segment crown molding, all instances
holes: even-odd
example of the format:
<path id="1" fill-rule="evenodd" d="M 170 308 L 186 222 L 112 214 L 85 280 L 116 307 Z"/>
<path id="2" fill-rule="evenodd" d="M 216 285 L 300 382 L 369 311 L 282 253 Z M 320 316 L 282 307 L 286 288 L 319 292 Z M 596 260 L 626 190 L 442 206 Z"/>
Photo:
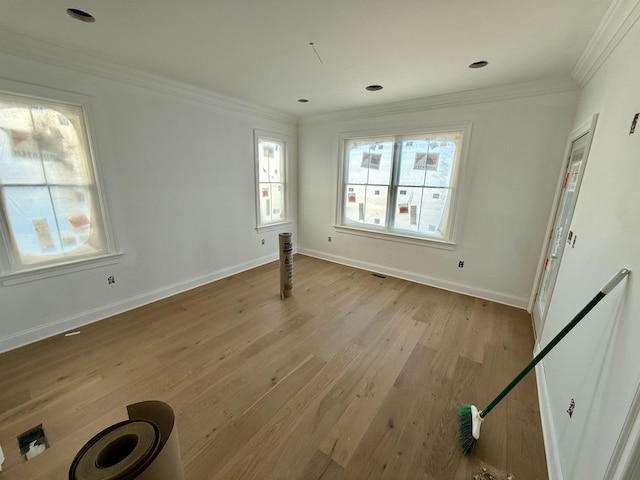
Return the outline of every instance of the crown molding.
<path id="1" fill-rule="evenodd" d="M 40 62 L 90 75 L 147 89 L 214 107 L 230 110 L 239 113 L 254 115 L 268 119 L 289 124 L 296 125 L 297 120 L 295 116 L 273 109 L 257 105 L 188 84 L 153 74 L 106 59 L 39 40 L 0 28 L 0 52 L 34 61 Z"/>
<path id="2" fill-rule="evenodd" d="M 386 115 L 401 114 L 443 108 L 492 102 L 574 91 L 580 91 L 579 85 L 570 77 L 555 78 L 529 81 L 485 88 L 464 91 L 411 100 L 375 105 L 300 117 L 298 121 L 299 126 L 360 119 Z"/>
<path id="3" fill-rule="evenodd" d="M 580 86 L 584 87 L 607 59 L 627 33 L 640 17 L 640 0 L 613 0 L 610 6 L 589 43 L 572 71 L 572 77 L 578 82 Z"/>

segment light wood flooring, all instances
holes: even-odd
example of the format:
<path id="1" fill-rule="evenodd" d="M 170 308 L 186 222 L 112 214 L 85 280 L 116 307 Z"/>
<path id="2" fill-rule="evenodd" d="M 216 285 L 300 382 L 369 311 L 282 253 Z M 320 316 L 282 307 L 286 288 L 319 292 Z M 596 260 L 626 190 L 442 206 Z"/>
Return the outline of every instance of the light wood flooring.
<path id="1" fill-rule="evenodd" d="M 380 278 L 363 271 L 296 254 L 293 297 L 279 299 L 279 265 L 275 262 L 81 328 L 80 336 L 59 336 L 0 355 L 0 442 L 6 457 L 2 480 L 66 479 L 69 464 L 83 444 L 102 429 L 126 418 L 126 404 L 153 399 L 167 401 L 175 409 L 186 480 L 258 479 L 345 480 L 373 479 L 472 480 L 484 465 L 501 480 L 510 472 L 516 480 L 544 480 L 547 476 L 534 373 L 529 374 L 486 418 L 474 455 L 466 458 L 459 449 L 457 405 L 464 402 L 483 407 L 531 360 L 533 341 L 529 314 L 522 310 L 389 277 Z M 19 460 L 16 436 L 42 422 L 51 447 L 25 464 Z"/>

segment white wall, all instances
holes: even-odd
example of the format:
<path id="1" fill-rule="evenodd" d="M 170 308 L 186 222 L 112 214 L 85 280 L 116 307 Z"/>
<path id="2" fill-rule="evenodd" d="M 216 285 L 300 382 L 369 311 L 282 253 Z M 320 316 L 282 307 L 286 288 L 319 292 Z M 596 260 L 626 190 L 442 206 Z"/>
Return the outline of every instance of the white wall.
<path id="1" fill-rule="evenodd" d="M 628 133 L 634 113 L 640 112 L 640 57 L 637 52 L 640 41 L 640 24 L 636 24 L 582 91 L 575 123 L 576 127 L 599 113 L 591 150 L 571 228 L 578 236 L 575 248 L 566 248 L 542 337 L 543 346 L 588 302 L 618 269 L 626 267 L 632 270 L 631 276 L 599 304 L 543 362 L 548 397 L 542 399 L 543 414 L 551 420 L 555 436 L 551 438 L 548 447 L 558 449 L 561 472 L 555 478 L 574 479 L 620 478 L 620 467 L 614 474 L 615 458 L 605 475 L 617 442 L 626 440 L 624 429 L 627 416 L 634 420 L 637 412 L 630 410 L 640 382 L 640 364 L 638 355 L 640 342 L 640 284 L 637 277 L 640 272 L 640 251 L 638 239 L 640 232 L 640 125 L 633 136 Z M 572 397 L 577 405 L 571 420 L 566 412 Z M 625 427 L 634 428 L 631 420 Z"/>
<path id="2" fill-rule="evenodd" d="M 9 286 L 0 286 L 0 351 L 6 350 L 231 274 L 276 259 L 278 255 L 278 230 L 258 234 L 255 229 L 255 206 L 253 148 L 253 128 L 289 135 L 293 185 L 293 215 L 295 219 L 296 139 L 295 118 L 243 105 L 234 110 L 233 101 L 225 102 L 214 96 L 210 103 L 196 101 L 173 88 L 159 89 L 144 88 L 0 53 L 1 76 L 6 79 L 69 91 L 91 97 L 98 151 L 115 228 L 124 257 L 120 264 Z M 116 284 L 108 286 L 108 275 L 115 275 Z M 284 230 L 293 230 L 295 242 L 296 236 L 295 223 Z M 276 278 L 274 295 L 279 288 Z"/>
<path id="3" fill-rule="evenodd" d="M 299 252 L 525 308 L 531 292 L 566 141 L 575 110 L 578 93 L 569 87 L 559 92 L 555 86 L 533 82 L 516 88 L 508 87 L 449 96 L 427 102 L 410 102 L 323 116 L 302 118 L 299 127 Z M 342 233 L 335 230 L 339 135 L 343 132 L 426 127 L 461 121 L 473 121 L 467 168 L 464 179 L 458 245 L 452 250 L 406 244 Z M 458 260 L 464 260 L 464 268 L 458 268 Z"/>

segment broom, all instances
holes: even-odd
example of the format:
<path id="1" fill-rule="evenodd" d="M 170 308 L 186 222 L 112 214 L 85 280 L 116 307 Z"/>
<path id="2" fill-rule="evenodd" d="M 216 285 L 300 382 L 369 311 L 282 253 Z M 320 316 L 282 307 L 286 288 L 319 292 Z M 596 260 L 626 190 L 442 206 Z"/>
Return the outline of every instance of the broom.
<path id="1" fill-rule="evenodd" d="M 500 393 L 485 409 L 479 410 L 474 405 L 464 404 L 459 406 L 458 410 L 460 422 L 460 445 L 464 453 L 467 455 L 471 454 L 480 435 L 480 427 L 484 418 L 522 379 L 539 362 L 596 306 L 604 296 L 611 292 L 620 281 L 630 273 L 629 269 L 620 269 L 597 294 L 571 321 L 562 331 L 555 336 L 543 350 L 538 353 L 533 359 Z"/>

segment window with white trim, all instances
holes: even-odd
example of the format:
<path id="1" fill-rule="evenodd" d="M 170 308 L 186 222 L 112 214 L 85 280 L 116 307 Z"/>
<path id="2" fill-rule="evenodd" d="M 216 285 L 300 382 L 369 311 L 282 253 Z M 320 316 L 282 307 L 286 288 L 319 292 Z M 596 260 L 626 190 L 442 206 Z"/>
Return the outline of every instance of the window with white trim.
<path id="1" fill-rule="evenodd" d="M 374 233 L 400 236 L 446 243 L 454 243 L 454 226 L 466 141 L 470 131 L 470 124 L 461 127 L 437 131 L 427 131 L 415 134 L 383 135 L 343 138 L 343 146 L 339 184 L 338 226 Z"/>
<path id="2" fill-rule="evenodd" d="M 289 196 L 287 146 L 286 137 L 256 130 L 254 135 L 255 147 L 256 191 L 257 227 L 259 229 L 289 222 Z"/>
<path id="3" fill-rule="evenodd" d="M 104 257 L 116 251 L 105 221 L 106 216 L 101 199 L 83 105 L 73 104 L 0 91 L 0 231 L 3 241 L 0 250 L 0 273 L 7 275 L 28 271 L 41 271 L 48 268 Z"/>

